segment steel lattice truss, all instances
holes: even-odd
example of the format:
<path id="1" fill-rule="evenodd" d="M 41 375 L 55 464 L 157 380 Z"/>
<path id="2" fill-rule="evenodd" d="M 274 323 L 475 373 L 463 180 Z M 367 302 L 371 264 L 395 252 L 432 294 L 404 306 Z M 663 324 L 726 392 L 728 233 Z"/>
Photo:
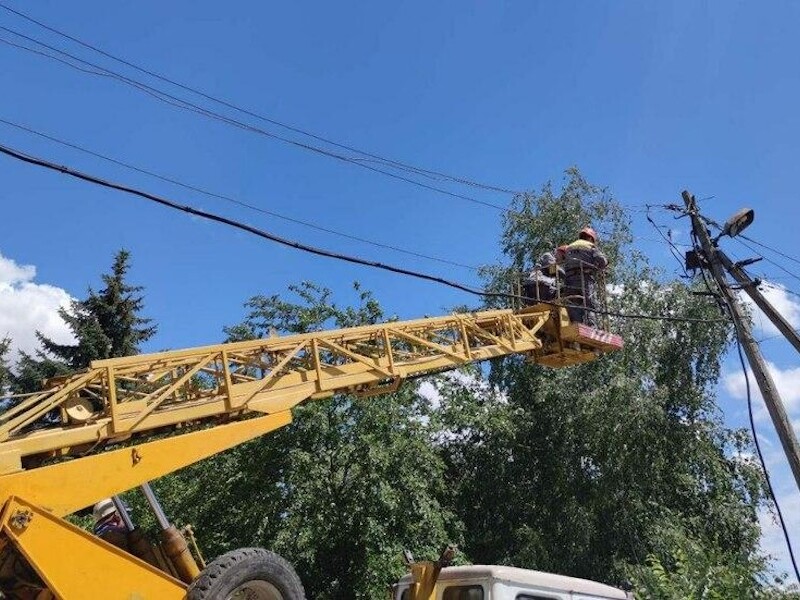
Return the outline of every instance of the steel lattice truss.
<path id="1" fill-rule="evenodd" d="M 0 453 L 11 452 L 14 456 L 84 454 L 107 441 L 122 440 L 137 433 L 154 432 L 179 424 L 200 423 L 221 417 L 236 418 L 250 411 L 273 413 L 286 410 L 307 399 L 325 397 L 341 392 L 372 394 L 394 390 L 403 379 L 504 355 L 519 353 L 552 361 L 554 352 L 565 352 L 562 344 L 548 344 L 542 330 L 552 315 L 550 310 L 520 311 L 496 310 L 263 339 L 97 361 L 85 372 L 51 382 L 48 388 L 0 414 Z"/>

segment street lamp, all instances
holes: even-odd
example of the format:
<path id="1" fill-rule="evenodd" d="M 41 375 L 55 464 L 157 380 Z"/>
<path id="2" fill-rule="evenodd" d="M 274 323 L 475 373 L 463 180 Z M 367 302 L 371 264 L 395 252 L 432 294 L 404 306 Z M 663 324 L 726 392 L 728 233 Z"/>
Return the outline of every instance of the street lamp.
<path id="1" fill-rule="evenodd" d="M 721 235 L 727 235 L 731 237 L 735 237 L 738 235 L 752 223 L 754 219 L 754 210 L 749 208 L 745 208 L 732 215 L 725 223 Z"/>

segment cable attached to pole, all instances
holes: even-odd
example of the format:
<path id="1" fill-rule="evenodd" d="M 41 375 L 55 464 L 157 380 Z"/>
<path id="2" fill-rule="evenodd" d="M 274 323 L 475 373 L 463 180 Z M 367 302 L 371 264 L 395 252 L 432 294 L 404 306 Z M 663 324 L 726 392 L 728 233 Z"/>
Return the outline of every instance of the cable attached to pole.
<path id="1" fill-rule="evenodd" d="M 800 584 L 800 571 L 796 562 L 790 537 L 788 532 L 780 505 L 775 494 L 766 464 L 761 450 L 755 425 L 749 376 L 746 367 L 739 337 L 741 333 L 734 320 L 734 326 L 736 329 L 736 341 L 738 354 L 745 380 L 749 421 L 754 443 L 770 496 L 776 509 L 779 518 L 779 522 L 785 539 L 789 554 L 791 564 L 794 570 L 795 576 Z"/>
<path id="2" fill-rule="evenodd" d="M 172 200 L 92 175 L 27 154 L 4 145 L 0 145 L 0 153 L 24 162 L 64 174 L 100 186 L 134 195 L 167 207 L 173 209 L 236 228 L 270 241 L 316 255 L 379 269 L 441 284 L 476 296 L 527 301 L 536 299 L 514 294 L 478 290 L 464 284 L 437 276 L 355 256 L 338 253 L 285 238 L 236 220 L 176 202 Z M 584 309 L 597 314 L 623 318 L 678 322 L 707 323 L 723 322 L 727 319 L 704 319 L 658 315 L 622 313 L 611 311 L 588 308 Z M 538 301 L 543 304 L 558 307 L 563 306 L 555 302 Z"/>

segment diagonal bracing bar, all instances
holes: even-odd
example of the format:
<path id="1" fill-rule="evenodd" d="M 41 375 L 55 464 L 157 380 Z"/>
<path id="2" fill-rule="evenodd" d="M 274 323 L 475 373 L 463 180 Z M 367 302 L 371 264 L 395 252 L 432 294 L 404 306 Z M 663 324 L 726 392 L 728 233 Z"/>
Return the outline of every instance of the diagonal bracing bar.
<path id="1" fill-rule="evenodd" d="M 85 454 L 111 442 L 142 434 L 156 433 L 180 424 L 201 424 L 222 418 L 237 419 L 251 411 L 267 414 L 288 410 L 303 400 L 350 392 L 366 395 L 406 378 L 513 353 L 525 354 L 537 360 L 553 345 L 551 340 L 543 347 L 543 326 L 557 314 L 548 310 L 530 311 L 493 310 L 310 333 L 95 361 L 89 370 L 61 380 L 25 402 L 0 414 L 0 473 L 19 468 L 25 457 L 48 457 Z"/>

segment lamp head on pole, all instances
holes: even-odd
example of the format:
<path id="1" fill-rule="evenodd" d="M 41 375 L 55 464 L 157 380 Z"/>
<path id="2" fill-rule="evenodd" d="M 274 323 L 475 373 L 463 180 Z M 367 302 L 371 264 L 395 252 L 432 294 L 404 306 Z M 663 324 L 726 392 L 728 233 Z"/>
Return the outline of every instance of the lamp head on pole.
<path id="1" fill-rule="evenodd" d="M 733 215 L 726 221 L 723 227 L 722 235 L 727 235 L 731 237 L 735 237 L 738 235 L 752 223 L 754 219 L 754 210 L 749 208 L 744 208 Z"/>

